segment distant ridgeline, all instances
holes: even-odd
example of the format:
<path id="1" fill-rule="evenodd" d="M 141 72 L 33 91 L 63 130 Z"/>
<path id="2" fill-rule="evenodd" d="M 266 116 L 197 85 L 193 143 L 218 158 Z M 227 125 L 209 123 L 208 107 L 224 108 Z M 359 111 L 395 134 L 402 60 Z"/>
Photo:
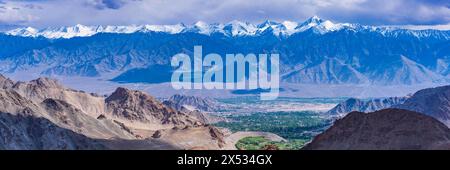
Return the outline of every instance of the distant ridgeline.
<path id="1" fill-rule="evenodd" d="M 132 82 L 155 83 L 168 82 L 174 69 L 170 65 L 170 59 L 174 54 L 185 53 L 191 56 L 195 45 L 202 45 L 204 53 L 216 53 L 220 55 L 241 53 L 245 55 L 249 53 L 261 54 L 278 53 L 280 57 L 280 75 L 283 82 L 310 84 L 343 84 L 408 85 L 426 83 L 444 83 L 449 81 L 450 66 L 450 31 L 428 30 L 412 30 L 365 26 L 354 24 L 338 24 L 315 17 L 301 23 L 286 22 L 280 23 L 270 21 L 257 25 L 235 21 L 227 24 L 213 24 L 197 23 L 191 26 L 180 25 L 164 26 L 130 26 L 90 27 L 78 25 L 70 28 L 35 30 L 31 28 L 17 29 L 0 34 L 0 73 L 13 73 L 32 70 L 43 75 L 102 77 L 110 73 L 119 73 L 118 77 L 107 77 L 113 81 L 120 82 Z"/>

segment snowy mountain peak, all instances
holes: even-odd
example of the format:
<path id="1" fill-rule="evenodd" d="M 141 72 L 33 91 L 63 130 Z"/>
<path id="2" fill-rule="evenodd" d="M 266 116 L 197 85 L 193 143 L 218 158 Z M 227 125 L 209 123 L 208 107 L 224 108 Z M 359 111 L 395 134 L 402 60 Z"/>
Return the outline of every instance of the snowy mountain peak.
<path id="1" fill-rule="evenodd" d="M 313 28 L 319 33 L 323 34 L 330 31 L 336 31 L 341 29 L 346 24 L 335 24 L 332 22 L 328 20 L 324 20 L 316 16 L 314 16 L 310 18 L 296 27 L 296 31 L 297 29 L 299 33 L 300 32 Z"/>
<path id="2" fill-rule="evenodd" d="M 332 22 L 328 20 L 325 20 L 315 27 L 317 31 L 318 31 L 323 34 L 324 33 L 331 31 L 336 31 L 341 29 L 346 25 L 342 24 L 335 24 Z"/>
<path id="3" fill-rule="evenodd" d="M 201 21 L 199 21 L 194 24 L 194 25 L 198 27 L 203 27 L 201 28 L 209 27 L 209 24 L 205 22 Z"/>
<path id="4" fill-rule="evenodd" d="M 298 26 L 299 27 L 304 27 L 308 26 L 311 27 L 316 26 L 324 22 L 324 20 L 316 16 L 314 16 L 308 19 Z"/>
<path id="5" fill-rule="evenodd" d="M 267 20 L 262 23 L 258 25 L 257 24 L 258 32 L 261 33 L 268 31 L 272 31 L 276 36 L 281 30 L 284 30 L 284 25 L 283 27 L 280 23 L 268 20 Z"/>
<path id="6" fill-rule="evenodd" d="M 223 27 L 223 32 L 229 35 L 236 36 L 255 35 L 258 29 L 255 25 L 245 22 L 234 20 L 227 24 Z"/>
<path id="7" fill-rule="evenodd" d="M 314 16 L 310 18 L 305 21 L 305 23 L 315 23 L 319 24 L 325 21 L 317 16 Z"/>
<path id="8" fill-rule="evenodd" d="M 287 29 L 290 30 L 294 30 L 298 25 L 298 23 L 297 22 L 289 21 L 284 21 L 283 23 L 282 21 L 282 25 Z"/>
<path id="9" fill-rule="evenodd" d="M 36 31 L 33 35 L 29 35 L 34 37 L 37 36 L 42 36 L 48 38 L 67 38 L 78 37 L 89 36 L 93 35 L 97 33 L 94 29 L 98 27 L 92 27 L 86 26 L 79 24 L 77 24 L 77 25 L 69 27 L 62 27 L 52 28 L 52 27 L 41 30 Z M 15 35 L 13 34 L 12 34 L 10 35 Z"/>
<path id="10" fill-rule="evenodd" d="M 221 30 L 223 29 L 223 25 L 221 24 L 213 23 L 215 24 L 209 24 L 205 22 L 201 21 L 197 21 L 193 26 L 185 28 L 184 32 L 197 32 L 197 33 L 209 35 L 215 32 L 222 32 Z"/>
<path id="11" fill-rule="evenodd" d="M 17 36 L 32 36 L 38 33 L 40 31 L 36 29 L 31 27 L 26 27 L 24 28 L 19 28 L 8 31 L 7 34 Z"/>
<path id="12" fill-rule="evenodd" d="M 268 20 L 265 21 L 257 26 L 259 28 L 268 27 L 280 25 L 280 23 L 274 21 Z"/>
<path id="13" fill-rule="evenodd" d="M 258 32 L 262 33 L 263 32 L 271 31 L 274 35 L 279 36 L 288 36 L 300 31 L 296 29 L 299 24 L 297 22 L 289 21 L 284 21 L 280 23 L 278 22 L 268 20 L 258 25 Z"/>
<path id="14" fill-rule="evenodd" d="M 181 32 L 186 29 L 186 26 L 183 24 L 177 24 L 175 25 L 150 25 L 138 26 L 135 32 L 137 31 L 144 32 L 164 32 L 172 34 L 176 34 Z M 120 32 L 120 30 L 116 30 L 115 32 L 109 32 L 112 33 L 123 33 L 125 32 Z M 129 33 L 134 33 L 132 32 L 126 32 Z"/>

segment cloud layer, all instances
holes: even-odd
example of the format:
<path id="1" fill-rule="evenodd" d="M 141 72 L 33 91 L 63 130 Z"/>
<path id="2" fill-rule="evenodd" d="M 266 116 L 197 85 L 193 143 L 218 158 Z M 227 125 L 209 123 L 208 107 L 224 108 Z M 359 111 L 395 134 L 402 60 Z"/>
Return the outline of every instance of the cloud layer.
<path id="1" fill-rule="evenodd" d="M 0 0 L 0 25 L 18 25 L 40 27 L 73 25 L 77 24 L 94 25 L 118 25 L 141 24 L 160 24 L 193 23 L 197 21 L 214 22 L 227 22 L 233 20 L 240 20 L 252 22 L 260 22 L 264 20 L 283 20 L 302 21 L 311 16 L 315 15 L 338 22 L 350 22 L 374 25 L 415 25 L 446 24 L 450 23 L 450 1 L 446 0 L 244 0 L 123 0 L 78 0 L 74 1 L 64 0 Z"/>

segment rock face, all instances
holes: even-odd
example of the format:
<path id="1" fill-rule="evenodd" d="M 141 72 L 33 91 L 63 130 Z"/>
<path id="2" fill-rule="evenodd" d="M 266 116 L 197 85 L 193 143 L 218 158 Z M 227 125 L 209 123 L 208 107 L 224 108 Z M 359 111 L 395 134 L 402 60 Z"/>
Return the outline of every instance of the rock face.
<path id="1" fill-rule="evenodd" d="M 421 90 L 415 93 L 412 97 L 407 100 L 402 104 L 395 106 L 395 108 L 405 109 L 422 113 L 433 117 L 442 122 L 448 126 L 450 126 L 450 86 L 441 86 L 443 87 L 430 88 Z"/>
<path id="2" fill-rule="evenodd" d="M 177 95 L 171 96 L 167 101 L 166 99 L 163 103 L 168 106 L 169 106 L 178 110 L 180 110 L 184 107 L 188 109 L 192 108 L 192 110 L 197 110 L 201 111 L 210 112 L 216 111 L 219 109 L 216 101 L 210 98 L 204 98 L 192 96 L 188 96 L 176 94 Z"/>
<path id="3" fill-rule="evenodd" d="M 8 78 L 3 76 L 4 75 L 0 75 L 0 88 L 5 89 L 5 88 L 9 88 L 13 86 L 14 82 Z"/>
<path id="4" fill-rule="evenodd" d="M 194 117 L 166 106 L 149 95 L 139 91 L 130 90 L 123 88 L 119 88 L 106 99 L 92 94 L 65 88 L 53 79 L 41 78 L 27 82 L 14 82 L 0 75 L 0 132 L 0 149 L 188 149 L 206 144 L 209 149 L 221 149 L 223 137 L 220 132 L 210 133 L 211 126 L 203 126 L 204 122 Z M 151 136 L 156 130 L 169 131 L 166 136 L 154 140 Z"/>
<path id="5" fill-rule="evenodd" d="M 125 129 L 121 125 L 116 123 L 111 119 L 107 119 L 99 120 L 81 111 L 81 110 L 65 101 L 54 99 L 48 98 L 41 103 L 41 107 L 45 109 L 48 119 L 58 123 L 60 127 L 71 129 L 75 132 L 87 135 L 93 138 L 101 138 L 101 139 L 114 137 L 118 138 L 131 139 L 135 139 L 134 135 Z"/>
<path id="6" fill-rule="evenodd" d="M 450 129 L 442 123 L 431 117 L 415 112 L 398 109 L 387 109 L 370 113 L 352 112 L 341 119 L 336 121 L 332 127 L 315 137 L 312 142 L 306 145 L 303 149 L 310 150 L 358 150 L 362 149 L 377 150 L 381 150 L 392 149 L 396 150 L 405 149 L 450 149 Z"/>
<path id="7" fill-rule="evenodd" d="M 105 99 L 107 112 L 109 112 L 115 117 L 135 123 L 142 123 L 152 125 L 158 125 L 154 127 L 157 129 L 162 128 L 162 126 L 189 126 L 200 125 L 201 122 L 192 117 L 164 105 L 160 102 L 151 96 L 139 91 L 130 90 L 123 88 L 118 87 L 110 96 Z"/>
<path id="8" fill-rule="evenodd" d="M 204 98 L 192 96 L 188 96 L 182 95 L 177 94 L 164 101 L 163 100 L 163 104 L 167 106 L 175 109 L 179 111 L 187 113 L 189 115 L 194 117 L 203 122 L 210 124 L 222 121 L 226 120 L 223 118 L 212 115 L 210 112 L 214 112 L 219 110 L 220 107 L 217 101 L 213 99 L 209 98 Z"/>
<path id="9" fill-rule="evenodd" d="M 345 101 L 339 104 L 327 112 L 327 114 L 336 115 L 342 116 L 353 111 L 364 112 L 371 112 L 383 109 L 389 108 L 392 106 L 396 105 L 401 104 L 406 101 L 407 97 L 390 97 L 388 98 L 376 99 L 364 100 L 353 98 L 348 99 Z"/>

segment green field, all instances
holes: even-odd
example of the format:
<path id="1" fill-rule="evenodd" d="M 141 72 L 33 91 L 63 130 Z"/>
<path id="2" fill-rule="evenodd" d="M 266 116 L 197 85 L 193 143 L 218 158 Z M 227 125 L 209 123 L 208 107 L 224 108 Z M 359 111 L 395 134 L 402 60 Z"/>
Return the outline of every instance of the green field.
<path id="1" fill-rule="evenodd" d="M 277 142 L 271 141 L 261 136 L 257 137 L 246 137 L 242 139 L 237 142 L 236 147 L 240 150 L 260 150 L 265 149 L 270 145 L 274 146 L 278 150 L 297 150 L 301 148 L 308 141 L 306 140 L 296 139 L 292 139 L 286 142 Z"/>
<path id="2" fill-rule="evenodd" d="M 321 132 L 331 124 L 331 120 L 323 117 L 313 112 L 270 112 L 266 113 L 255 113 L 247 115 L 228 116 L 229 122 L 220 122 L 214 125 L 227 128 L 234 132 L 239 131 L 257 131 L 270 132 L 278 135 L 288 140 L 287 142 L 272 142 L 264 138 L 252 137 L 241 139 L 238 143 L 236 148 L 245 149 L 262 149 L 265 145 L 270 144 L 276 145 L 280 149 L 299 149 L 307 142 L 311 140 L 314 136 Z"/>

